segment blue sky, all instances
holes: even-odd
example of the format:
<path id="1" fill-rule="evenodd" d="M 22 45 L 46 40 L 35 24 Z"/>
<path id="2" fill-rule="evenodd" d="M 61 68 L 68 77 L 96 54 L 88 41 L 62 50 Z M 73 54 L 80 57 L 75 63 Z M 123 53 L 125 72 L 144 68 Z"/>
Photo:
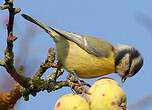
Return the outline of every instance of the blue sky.
<path id="1" fill-rule="evenodd" d="M 151 49 L 152 45 L 152 32 L 150 28 L 152 28 L 148 21 L 149 25 L 146 25 L 146 19 L 143 19 L 146 15 L 152 23 L 152 17 L 151 13 L 152 7 L 151 8 L 152 0 L 45 0 L 45 2 L 42 0 L 14 0 L 15 4 L 15 7 L 22 8 L 22 12 L 16 15 L 15 22 L 14 34 L 20 37 L 15 43 L 14 50 L 16 55 L 18 51 L 18 45 L 20 45 L 23 40 L 23 37 L 27 30 L 30 26 L 30 23 L 26 21 L 21 17 L 21 13 L 22 13 L 28 14 L 36 18 L 46 24 L 60 29 L 86 35 L 93 36 L 106 40 L 114 44 L 118 43 L 127 44 L 134 47 L 139 50 L 142 54 L 144 58 L 144 65 L 138 74 L 131 78 L 127 79 L 123 85 L 120 81 L 120 77 L 116 74 L 108 75 L 106 76 L 116 79 L 122 86 L 127 96 L 128 104 L 129 105 L 141 99 L 148 94 L 152 93 L 152 88 L 150 84 L 152 83 L 151 64 L 152 66 L 152 53 Z M 34 37 L 28 46 L 29 50 L 29 59 L 33 60 L 37 62 L 36 64 L 29 60 L 27 63 L 33 68 L 33 74 L 37 70 L 41 62 L 45 60 L 49 47 L 54 46 L 52 39 L 50 39 L 49 35 L 39 28 L 34 25 L 31 26 L 34 27 L 35 31 Z M 37 97 L 30 96 L 30 100 L 27 102 L 21 99 L 19 103 L 22 103 L 16 108 L 24 110 L 34 109 L 41 110 L 41 109 L 48 110 L 53 110 L 55 104 L 58 99 L 65 94 L 73 92 L 68 88 L 63 88 L 52 93 L 42 92 L 38 93 Z M 0 55 L 1 53 L 0 59 L 3 59 L 3 51 L 6 44 L 6 27 L 4 27 L 3 20 L 7 14 L 7 10 L 3 10 L 5 11 L 0 11 Z M 87 79 L 86 81 L 92 84 L 97 79 Z M 51 70 L 47 70 L 49 71 L 43 76 L 46 77 Z M 4 4 L 4 0 L 0 0 L 0 4 Z M 5 70 L 0 67 L 0 72 Z M 66 75 L 62 76 L 65 80 Z M 145 110 L 151 110 L 150 109 Z"/>

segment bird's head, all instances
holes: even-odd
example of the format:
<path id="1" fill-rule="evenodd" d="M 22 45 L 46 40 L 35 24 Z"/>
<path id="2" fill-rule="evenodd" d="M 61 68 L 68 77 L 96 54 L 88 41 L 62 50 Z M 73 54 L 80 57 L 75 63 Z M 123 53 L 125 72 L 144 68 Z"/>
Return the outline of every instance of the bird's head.
<path id="1" fill-rule="evenodd" d="M 133 76 L 140 70 L 143 65 L 143 59 L 140 53 L 134 48 L 127 45 L 118 44 L 114 46 L 115 60 L 115 69 L 116 73 L 117 73 L 122 77 L 121 81 L 124 82 L 125 82 L 125 81 L 128 77 L 132 77 Z"/>

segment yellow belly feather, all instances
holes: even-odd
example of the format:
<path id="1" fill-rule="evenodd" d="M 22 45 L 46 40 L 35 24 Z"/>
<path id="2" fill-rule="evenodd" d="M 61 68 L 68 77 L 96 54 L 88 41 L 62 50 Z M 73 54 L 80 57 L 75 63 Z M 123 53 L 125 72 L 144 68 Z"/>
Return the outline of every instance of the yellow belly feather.
<path id="1" fill-rule="evenodd" d="M 89 54 L 84 50 L 81 48 L 76 44 L 70 41 L 66 41 L 62 39 L 62 43 L 60 42 L 58 43 L 56 42 L 57 47 L 58 59 L 63 65 L 65 69 L 70 72 L 74 72 L 76 73 L 78 77 L 83 78 L 92 78 L 97 77 L 110 73 L 114 73 L 115 71 L 115 66 L 114 62 L 115 62 L 114 54 L 112 52 L 111 55 L 110 54 L 108 58 L 99 58 L 90 54 Z"/>

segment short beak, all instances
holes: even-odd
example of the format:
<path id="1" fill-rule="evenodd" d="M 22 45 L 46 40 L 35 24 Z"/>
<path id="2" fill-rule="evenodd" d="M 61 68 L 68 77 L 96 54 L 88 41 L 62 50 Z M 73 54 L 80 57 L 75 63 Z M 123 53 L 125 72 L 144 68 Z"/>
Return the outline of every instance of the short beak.
<path id="1" fill-rule="evenodd" d="M 121 81 L 123 82 L 121 83 L 124 83 L 126 79 L 126 77 L 122 77 Z"/>

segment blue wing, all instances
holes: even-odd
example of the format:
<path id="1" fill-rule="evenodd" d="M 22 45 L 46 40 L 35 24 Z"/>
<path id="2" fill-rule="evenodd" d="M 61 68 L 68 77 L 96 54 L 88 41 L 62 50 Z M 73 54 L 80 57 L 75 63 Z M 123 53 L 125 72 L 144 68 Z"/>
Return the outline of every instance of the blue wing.
<path id="1" fill-rule="evenodd" d="M 49 27 L 51 28 L 59 34 L 66 38 L 67 39 L 73 42 L 74 42 L 80 47 L 90 54 L 91 54 L 97 57 L 108 57 L 110 53 L 113 49 L 113 46 L 109 43 L 103 40 L 93 37 L 86 36 L 77 34 L 70 32 L 63 31 Z"/>

